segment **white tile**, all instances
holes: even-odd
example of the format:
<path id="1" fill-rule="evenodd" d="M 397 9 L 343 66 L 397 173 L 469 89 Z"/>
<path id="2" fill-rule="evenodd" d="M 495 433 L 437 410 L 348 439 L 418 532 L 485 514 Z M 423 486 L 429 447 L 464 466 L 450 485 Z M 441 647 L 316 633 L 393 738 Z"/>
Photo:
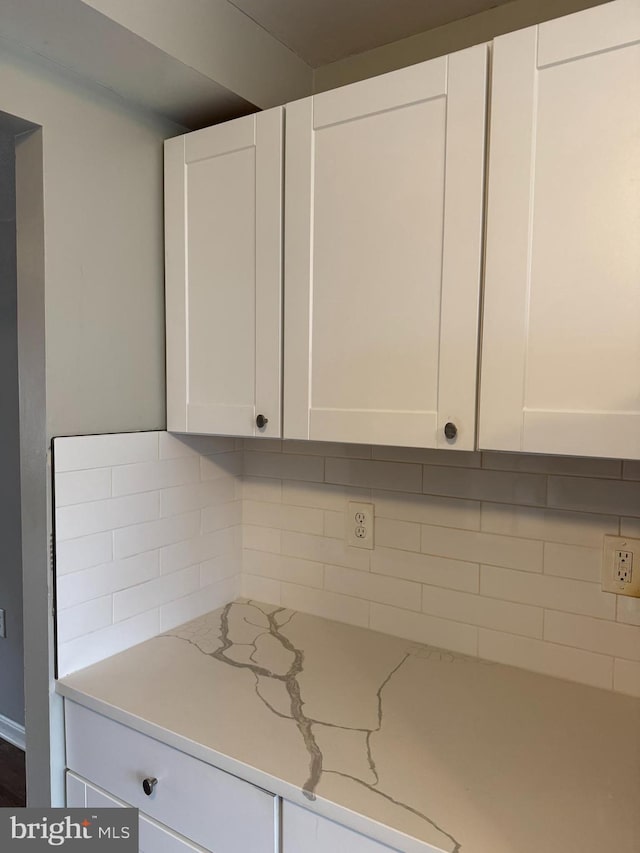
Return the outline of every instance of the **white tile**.
<path id="1" fill-rule="evenodd" d="M 519 453 L 504 453 L 484 451 L 482 455 L 482 467 L 490 469 L 517 472 L 593 477 L 614 478 L 620 477 L 621 465 L 619 460 L 612 459 L 534 455 Z"/>
<path id="2" fill-rule="evenodd" d="M 517 503 L 529 505 L 544 505 L 546 497 L 546 477 L 541 475 L 447 467 L 425 466 L 422 491 L 427 494 L 506 503 Z"/>
<path id="3" fill-rule="evenodd" d="M 272 554 L 244 548 L 243 555 L 243 570 L 252 575 L 273 578 L 273 579 L 319 589 L 323 587 L 324 569 L 323 564 L 294 557 Z"/>
<path id="4" fill-rule="evenodd" d="M 113 554 L 113 538 L 110 530 L 93 535 L 66 541 L 59 541 L 56 537 L 56 572 L 57 576 L 77 571 L 111 561 Z"/>
<path id="5" fill-rule="evenodd" d="M 261 526 L 265 526 L 322 535 L 324 526 L 324 519 L 322 510 L 306 507 L 300 507 L 264 502 L 245 500 L 243 510 L 243 519 L 244 523 Z"/>
<path id="6" fill-rule="evenodd" d="M 111 468 L 97 468 L 56 474 L 55 479 L 55 507 L 60 507 L 105 499 L 111 497 Z"/>
<path id="7" fill-rule="evenodd" d="M 371 603 L 370 625 L 371 629 L 418 642 L 470 655 L 476 655 L 478 631 L 477 627 L 443 619 L 424 614 L 412 612 L 381 604 Z"/>
<path id="8" fill-rule="evenodd" d="M 639 481 L 640 479 L 640 460 L 632 460 L 630 461 L 624 461 L 623 463 L 622 475 L 624 479 Z"/>
<path id="9" fill-rule="evenodd" d="M 242 512 L 243 510 L 242 501 L 238 500 L 211 507 L 202 508 L 202 532 L 205 533 L 231 526 L 240 525 L 242 522 Z"/>
<path id="10" fill-rule="evenodd" d="M 425 613 L 470 624 L 537 638 L 541 638 L 543 630 L 543 610 L 536 607 L 491 599 L 478 595 L 444 589 L 432 586 L 423 586 L 422 609 Z"/>
<path id="11" fill-rule="evenodd" d="M 416 552 L 420 552 L 421 532 L 421 526 L 414 522 L 403 521 L 381 517 L 375 519 L 375 545 Z"/>
<path id="12" fill-rule="evenodd" d="M 590 617 L 547 610 L 545 614 L 544 627 L 544 639 L 550 642 L 566 645 L 617 657 L 640 661 L 640 627 L 633 626 Z"/>
<path id="13" fill-rule="evenodd" d="M 281 605 L 288 608 L 330 619 L 367 628 L 369 620 L 369 603 L 359 599 L 330 592 L 283 582 L 280 589 Z"/>
<path id="14" fill-rule="evenodd" d="M 614 665 L 614 690 L 618 692 L 623 693 L 640 698 L 640 664 L 626 660 L 615 660 Z"/>
<path id="15" fill-rule="evenodd" d="M 111 625 L 85 636 L 60 644 L 58 656 L 59 678 L 98 662 L 151 638 L 159 633 L 160 627 L 159 610 L 145 612 L 138 616 L 115 625 Z"/>
<path id="16" fill-rule="evenodd" d="M 180 458 L 161 460 L 150 462 L 119 466 L 113 468 L 113 496 L 118 496 L 153 491 L 165 488 L 199 482 L 200 476 L 199 461 L 197 457 L 178 457 Z"/>
<path id="17" fill-rule="evenodd" d="M 343 566 L 360 570 L 369 570 L 369 553 L 368 549 L 363 549 L 347 546 L 344 541 L 288 531 L 282 531 L 282 553 L 287 555 L 324 563 Z M 245 542 L 245 547 L 249 547 Z"/>
<path id="18" fill-rule="evenodd" d="M 161 491 L 161 517 L 166 518 L 202 508 L 232 501 L 236 499 L 235 479 L 227 478 L 167 489 Z"/>
<path id="19" fill-rule="evenodd" d="M 200 588 L 206 587 L 228 577 L 240 577 L 242 569 L 242 562 L 241 549 L 231 554 L 223 554 L 206 561 L 200 564 Z"/>
<path id="20" fill-rule="evenodd" d="M 323 533 L 326 537 L 338 539 L 345 539 L 346 535 L 345 512 L 340 511 L 324 510 L 324 517 Z"/>
<path id="21" fill-rule="evenodd" d="M 479 656 L 485 659 L 530 670 L 549 675 L 611 690 L 613 674 L 613 659 L 603 655 L 553 644 L 548 642 L 480 628 L 479 633 Z"/>
<path id="22" fill-rule="evenodd" d="M 192 566 L 186 569 L 152 580 L 138 586 L 115 593 L 113 597 L 113 609 L 114 623 L 122 621 L 175 600 L 199 589 L 200 583 L 199 566 Z"/>
<path id="23" fill-rule="evenodd" d="M 235 439 L 226 437 L 177 434 L 165 432 L 159 432 L 159 459 L 166 459 L 190 456 L 208 455 L 228 451 L 235 450 Z"/>
<path id="24" fill-rule="evenodd" d="M 617 597 L 617 614 L 616 618 L 620 622 L 632 625 L 640 626 L 640 599 L 618 595 Z"/>
<path id="25" fill-rule="evenodd" d="M 306 440 L 284 440 L 282 446 L 283 453 L 302 454 L 337 457 L 356 458 L 371 459 L 371 446 L 363 444 L 353 444 L 326 442 L 321 442 Z"/>
<path id="26" fill-rule="evenodd" d="M 640 518 L 623 518 L 620 519 L 620 535 L 624 536 L 628 536 L 636 538 L 640 538 Z"/>
<path id="27" fill-rule="evenodd" d="M 347 502 L 351 500 L 362 501 L 370 501 L 371 495 L 370 489 L 352 488 L 335 484 L 307 483 L 285 480 L 282 485 L 282 500 L 285 504 L 345 512 Z"/>
<path id="28" fill-rule="evenodd" d="M 395 447 L 382 446 L 373 446 L 371 456 L 375 459 L 402 462 L 413 462 L 421 464 L 438 465 L 456 467 L 480 467 L 482 455 L 478 452 L 472 452 L 452 450 L 442 450 L 423 448 Z"/>
<path id="29" fill-rule="evenodd" d="M 114 531 L 114 553 L 117 558 L 121 558 L 148 551 L 195 536 L 200 530 L 200 512 L 192 512 L 170 518 L 132 526 Z"/>
<path id="30" fill-rule="evenodd" d="M 469 562 L 480 562 L 512 568 L 527 572 L 541 572 L 543 561 L 543 543 L 535 541 L 486 533 L 423 525 L 422 530 L 422 552 Z"/>
<path id="31" fill-rule="evenodd" d="M 243 542 L 243 547 L 256 550 L 279 554 L 281 550 L 281 531 L 278 529 L 256 526 L 247 524 L 243 524 L 243 530 L 242 534 Z"/>
<path id="32" fill-rule="evenodd" d="M 168 631 L 180 625 L 206 613 L 223 606 L 236 599 L 240 593 L 240 578 L 232 576 L 223 579 L 204 588 L 162 606 L 160 610 L 160 617 L 161 631 Z"/>
<path id="33" fill-rule="evenodd" d="M 228 476 L 239 476 L 242 472 L 242 452 L 233 451 L 235 452 L 221 453 L 210 456 L 200 456 L 200 466 L 201 480 L 206 481 L 219 479 Z"/>
<path id="34" fill-rule="evenodd" d="M 156 491 L 143 494 L 109 499 L 60 508 L 56 510 L 56 539 L 61 540 L 70 539 L 157 519 L 159 514 L 159 495 Z"/>
<path id="35" fill-rule="evenodd" d="M 374 490 L 372 499 L 375 504 L 376 516 L 399 519 L 433 525 L 475 530 L 480 529 L 480 502 L 449 498 L 440 496 L 401 494 L 396 495 L 386 492 Z"/>
<path id="36" fill-rule="evenodd" d="M 618 520 L 611 516 L 504 504 L 496 504 L 484 502 L 482 506 L 481 519 L 481 527 L 483 531 L 501 534 L 597 548 L 601 547 L 604 534 L 618 535 Z"/>
<path id="37" fill-rule="evenodd" d="M 249 476 L 262 476 L 274 478 L 322 482 L 324 478 L 324 468 L 325 462 L 324 457 L 296 454 L 280 454 L 264 452 L 245 453 L 244 464 L 245 474 Z"/>
<path id="38" fill-rule="evenodd" d="M 243 450 L 250 452 L 261 452 L 280 453 L 282 450 L 282 445 L 283 443 L 281 439 L 261 437 L 242 438 Z"/>
<path id="39" fill-rule="evenodd" d="M 479 565 L 477 564 L 423 554 L 417 554 L 379 547 L 373 551 L 371 561 L 372 572 L 462 591 L 479 592 Z"/>
<path id="40" fill-rule="evenodd" d="M 150 461 L 158 459 L 158 432 L 141 432 L 137 433 L 127 433 L 59 438 L 54 439 L 54 469 L 56 473 L 91 468 L 107 467 L 138 462 Z"/>
<path id="41" fill-rule="evenodd" d="M 270 578 L 260 577 L 243 573 L 241 581 L 241 593 L 244 598 L 271 604 L 280 605 L 281 601 L 281 597 L 280 582 Z"/>
<path id="42" fill-rule="evenodd" d="M 242 497 L 247 500 L 264 501 L 277 503 L 282 501 L 282 481 L 277 479 L 258 477 L 251 477 L 244 475 L 242 483 Z"/>
<path id="43" fill-rule="evenodd" d="M 618 480 L 602 480 L 582 478 L 551 476 L 549 480 L 548 491 L 548 506 L 614 515 L 640 516 L 640 488 L 637 483 Z"/>
<path id="44" fill-rule="evenodd" d="M 327 458 L 325 466 L 325 480 L 329 483 L 367 488 L 374 488 L 410 492 L 421 492 L 421 466 L 417 464 L 409 464 L 392 462 Z"/>
<path id="45" fill-rule="evenodd" d="M 601 592 L 600 585 L 545 575 L 522 572 L 482 565 L 480 589 L 481 594 L 505 600 L 525 603 L 567 612 L 594 616 L 604 619 L 615 620 L 615 595 Z"/>
<path id="46" fill-rule="evenodd" d="M 57 601 L 59 607 L 64 608 L 143 583 L 159 575 L 158 551 L 150 551 L 122 560 L 118 560 L 59 577 L 57 581 Z"/>
<path id="47" fill-rule="evenodd" d="M 58 642 L 63 643 L 78 637 L 83 636 L 106 626 L 112 624 L 112 597 L 108 595 L 81 604 L 57 611 L 57 628 Z"/>
<path id="48" fill-rule="evenodd" d="M 363 599 L 369 601 L 382 603 L 410 610 L 420 610 L 421 596 L 421 586 L 413 582 L 346 568 L 326 565 L 324 576 L 324 585 L 326 590 Z"/>
<path id="49" fill-rule="evenodd" d="M 160 550 L 160 560 L 161 574 L 165 575 L 223 554 L 233 553 L 234 548 L 239 549 L 241 533 L 238 528 L 230 527 L 204 534 L 193 536 L 188 539 L 165 546 Z"/>
<path id="50" fill-rule="evenodd" d="M 544 573 L 573 579 L 600 583 L 601 577 L 602 553 L 601 549 L 589 548 L 573 545 L 567 545 L 555 543 L 544 543 Z"/>

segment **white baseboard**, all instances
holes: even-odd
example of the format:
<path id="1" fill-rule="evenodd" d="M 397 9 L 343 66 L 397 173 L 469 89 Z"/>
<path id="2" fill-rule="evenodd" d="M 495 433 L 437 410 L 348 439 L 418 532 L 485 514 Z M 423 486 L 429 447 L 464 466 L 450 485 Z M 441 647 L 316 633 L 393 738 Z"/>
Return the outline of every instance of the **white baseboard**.
<path id="1" fill-rule="evenodd" d="M 25 749 L 25 727 L 0 714 L 0 738 L 5 740 L 24 751 Z"/>

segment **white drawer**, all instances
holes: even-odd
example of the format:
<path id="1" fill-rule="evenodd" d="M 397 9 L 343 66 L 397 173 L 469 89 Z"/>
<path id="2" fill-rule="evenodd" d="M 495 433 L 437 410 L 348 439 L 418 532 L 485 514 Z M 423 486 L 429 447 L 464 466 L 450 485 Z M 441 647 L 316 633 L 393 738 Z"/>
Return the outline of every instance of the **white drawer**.
<path id="1" fill-rule="evenodd" d="M 289 802 L 283 801 L 283 827 L 282 831 L 283 853 L 394 853 L 394 849 Z"/>
<path id="2" fill-rule="evenodd" d="M 232 775 L 215 768 L 162 743 L 67 700 L 65 704 L 67 754 L 67 767 L 124 801 L 215 853 L 275 853 L 278 804 L 276 797 Z M 142 787 L 144 778 L 156 778 L 158 782 L 151 796 L 146 796 Z"/>

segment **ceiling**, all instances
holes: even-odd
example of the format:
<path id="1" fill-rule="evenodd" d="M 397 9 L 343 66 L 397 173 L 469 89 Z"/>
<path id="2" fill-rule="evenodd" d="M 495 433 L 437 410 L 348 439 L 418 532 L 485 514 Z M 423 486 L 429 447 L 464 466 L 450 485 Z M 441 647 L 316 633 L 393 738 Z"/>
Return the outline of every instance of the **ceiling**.
<path id="1" fill-rule="evenodd" d="M 451 22 L 509 2 L 509 0 L 228 0 L 235 6 L 298 55 L 301 59 L 314 68 Z"/>

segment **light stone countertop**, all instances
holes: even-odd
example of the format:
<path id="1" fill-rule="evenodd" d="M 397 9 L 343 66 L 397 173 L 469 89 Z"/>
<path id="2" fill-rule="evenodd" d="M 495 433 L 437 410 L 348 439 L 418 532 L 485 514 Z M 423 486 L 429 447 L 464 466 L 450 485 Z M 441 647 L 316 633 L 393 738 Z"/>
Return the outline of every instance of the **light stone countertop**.
<path id="1" fill-rule="evenodd" d="M 437 849 L 451 853 L 639 853 L 640 845 L 640 700 L 498 664 L 492 664 L 359 628 L 257 602 L 238 601 L 59 681 L 58 693 L 407 853 Z"/>

